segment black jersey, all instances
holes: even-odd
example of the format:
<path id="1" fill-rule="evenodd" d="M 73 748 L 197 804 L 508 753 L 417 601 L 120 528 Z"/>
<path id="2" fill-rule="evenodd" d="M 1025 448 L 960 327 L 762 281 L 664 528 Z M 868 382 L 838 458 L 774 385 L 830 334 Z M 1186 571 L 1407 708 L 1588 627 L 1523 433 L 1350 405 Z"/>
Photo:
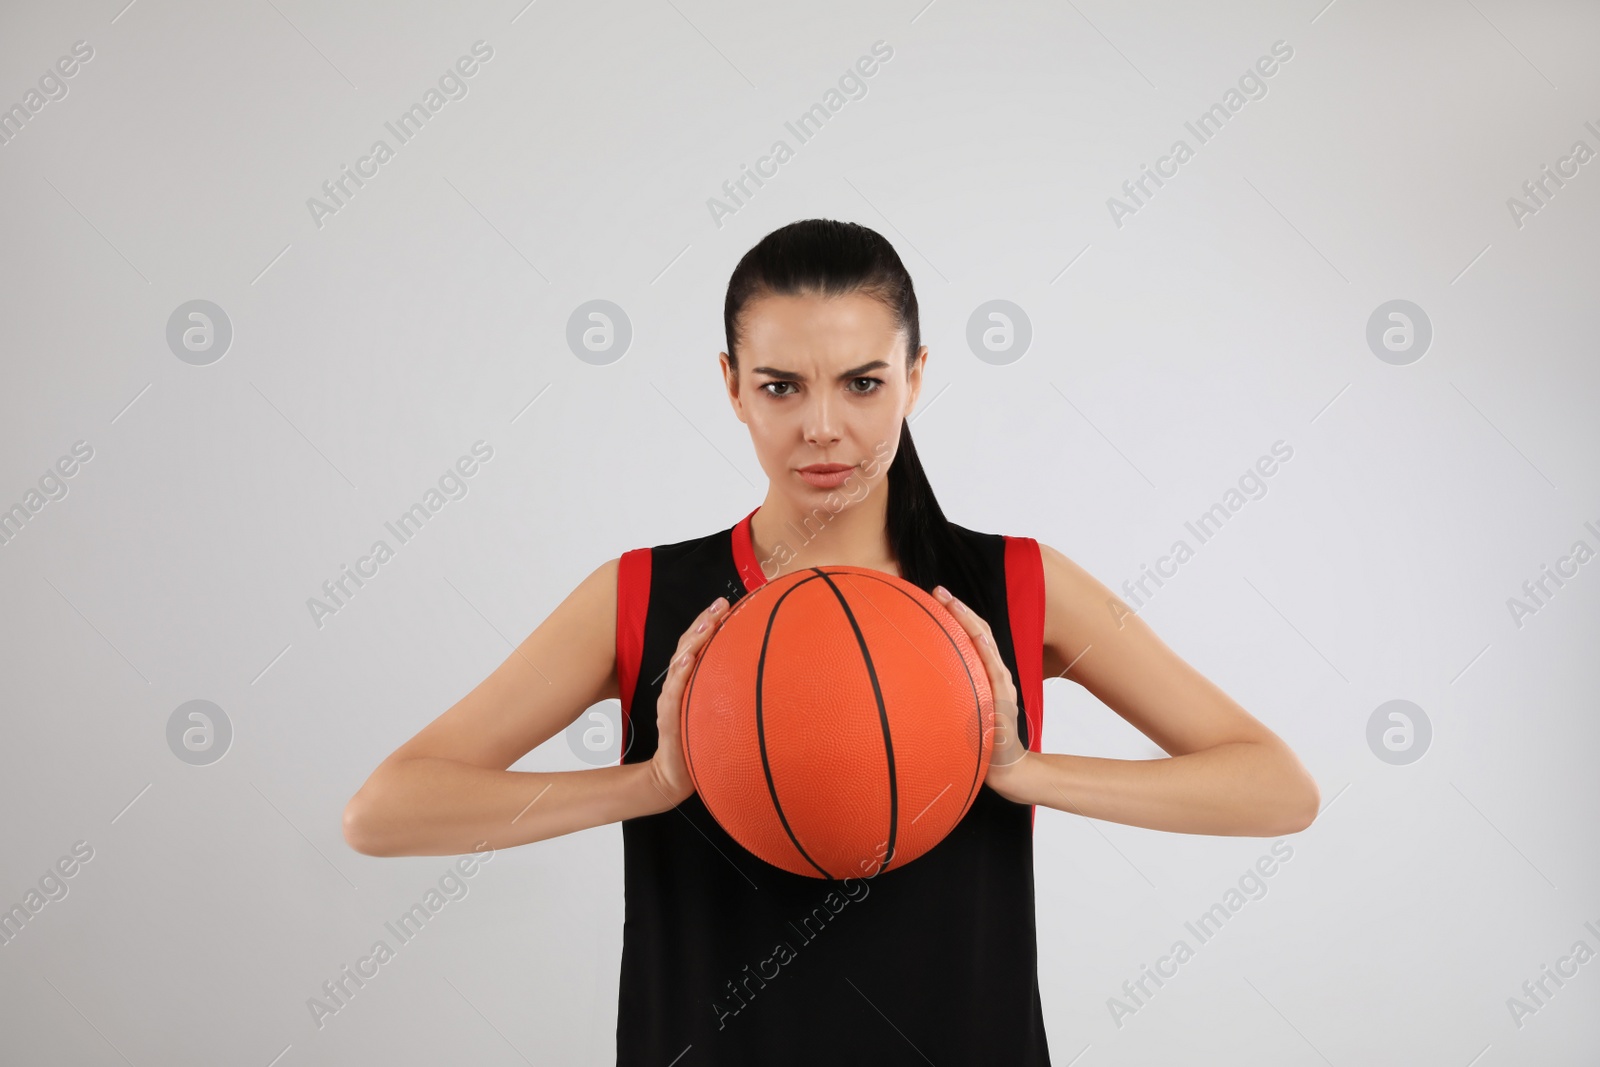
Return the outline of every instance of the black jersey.
<path id="1" fill-rule="evenodd" d="M 617 1067 L 738 1067 L 833 1064 L 1039 1067 L 1050 1064 L 1037 979 L 1032 840 L 1034 809 L 1005 799 L 985 784 L 948 837 L 904 867 L 890 866 L 869 878 L 829 880 L 798 875 L 770 865 L 739 845 L 712 817 L 696 793 L 670 811 L 624 820 L 625 912 L 617 1030 Z M 701 538 L 626 552 L 619 569 L 617 667 L 623 712 L 623 763 L 648 761 L 657 745 L 656 704 L 676 644 L 695 617 L 720 594 L 732 603 L 767 580 L 750 542 L 751 512 L 734 527 Z M 1018 727 L 1029 750 L 1040 750 L 1044 589 L 1039 545 L 1033 539 L 975 532 L 957 526 L 992 609 L 987 619 L 1019 694 Z M 953 575 L 943 584 L 970 605 L 978 598 Z"/>

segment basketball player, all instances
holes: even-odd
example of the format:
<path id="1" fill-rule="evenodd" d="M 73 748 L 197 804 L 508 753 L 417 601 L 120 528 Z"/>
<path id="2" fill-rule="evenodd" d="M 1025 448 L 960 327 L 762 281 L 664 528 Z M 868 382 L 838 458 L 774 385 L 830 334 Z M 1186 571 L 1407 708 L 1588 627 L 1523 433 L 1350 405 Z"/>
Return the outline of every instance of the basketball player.
<path id="1" fill-rule="evenodd" d="M 1037 804 L 1090 818 L 1189 834 L 1275 836 L 1304 830 L 1320 806 L 1317 785 L 1282 740 L 1174 653 L 1107 588 L 1061 553 L 1030 538 L 978 532 L 946 520 L 920 464 L 907 424 L 921 391 L 926 360 L 912 280 L 889 242 L 861 225 L 809 219 L 772 231 L 739 261 L 727 288 L 722 383 L 771 483 L 761 504 L 730 527 L 685 541 L 629 551 L 597 568 L 478 686 L 386 759 L 347 805 L 344 828 L 350 846 L 371 856 L 446 855 L 511 847 L 620 821 L 625 861 L 625 908 L 616 1043 L 620 1067 L 855 1064 L 1048 1065 L 1049 1056 L 1037 976 L 1032 837 Z M 780 575 L 823 564 L 869 567 L 936 592 L 978 646 L 996 701 L 993 760 L 977 797 L 950 835 L 914 861 L 835 882 L 781 871 L 741 848 L 706 811 L 687 774 L 677 719 L 687 677 L 733 601 Z M 1076 680 L 1170 755 L 1169 759 L 1123 760 L 1042 752 L 1043 678 Z M 622 758 L 615 766 L 564 772 L 513 772 L 505 769 L 606 698 L 620 699 L 625 718 Z M 1033 457 L 1040 487 L 1049 491 L 1048 460 Z"/>

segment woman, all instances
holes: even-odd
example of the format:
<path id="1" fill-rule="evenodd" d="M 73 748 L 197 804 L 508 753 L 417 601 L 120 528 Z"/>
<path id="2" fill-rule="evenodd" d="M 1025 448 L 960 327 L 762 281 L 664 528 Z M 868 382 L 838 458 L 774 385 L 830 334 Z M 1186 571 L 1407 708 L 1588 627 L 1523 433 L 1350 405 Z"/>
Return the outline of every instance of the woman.
<path id="1" fill-rule="evenodd" d="M 1126 824 L 1191 834 L 1275 836 L 1305 829 L 1320 805 L 1316 784 L 1281 739 L 1173 653 L 1112 592 L 1059 552 L 1032 539 L 975 532 L 946 521 L 920 465 L 908 429 L 926 366 L 912 281 L 891 245 L 874 231 L 854 224 L 808 219 L 771 232 L 737 264 L 725 300 L 724 387 L 771 483 L 763 503 L 734 526 L 700 538 L 628 552 L 595 570 L 484 682 L 385 760 L 345 809 L 345 839 L 367 855 L 436 855 L 515 846 L 621 820 L 626 904 L 617 1035 L 618 1064 L 1000 1063 L 1012 1067 L 1049 1064 L 1036 972 L 1032 838 L 1035 805 Z M 676 714 L 697 657 L 739 596 L 782 574 L 822 565 L 858 565 L 898 576 L 935 593 L 976 642 L 996 698 L 993 758 L 983 787 L 954 831 L 920 858 L 837 882 L 803 877 L 766 864 L 738 846 L 707 813 L 687 774 Z M 1059 675 L 1078 681 L 1172 756 L 1161 760 L 1119 760 L 1041 752 L 1042 679 Z M 569 772 L 512 772 L 504 769 L 605 698 L 619 698 L 625 711 L 624 756 L 616 766 Z"/>

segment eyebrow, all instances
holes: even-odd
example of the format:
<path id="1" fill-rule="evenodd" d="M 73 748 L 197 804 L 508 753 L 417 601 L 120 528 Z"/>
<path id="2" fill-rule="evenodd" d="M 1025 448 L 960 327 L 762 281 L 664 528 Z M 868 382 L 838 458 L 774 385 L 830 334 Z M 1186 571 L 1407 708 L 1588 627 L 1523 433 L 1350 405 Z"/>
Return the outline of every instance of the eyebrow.
<path id="1" fill-rule="evenodd" d="M 860 376 L 870 371 L 889 369 L 890 364 L 883 360 L 876 360 L 848 370 L 839 374 L 837 380 L 842 381 Z M 752 369 L 752 373 L 763 374 L 782 381 L 801 382 L 805 380 L 804 376 L 796 372 L 780 370 L 770 367 L 760 366 Z"/>

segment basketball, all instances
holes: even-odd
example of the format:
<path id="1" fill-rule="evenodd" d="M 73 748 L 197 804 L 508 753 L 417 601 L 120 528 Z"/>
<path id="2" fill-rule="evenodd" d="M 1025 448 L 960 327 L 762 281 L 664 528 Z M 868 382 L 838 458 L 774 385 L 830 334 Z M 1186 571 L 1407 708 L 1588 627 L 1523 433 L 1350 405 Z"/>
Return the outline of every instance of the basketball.
<path id="1" fill-rule="evenodd" d="M 691 779 L 710 814 L 740 845 L 769 864 L 802 876 L 831 879 L 868 877 L 909 863 L 942 841 L 969 810 L 986 776 L 992 747 L 993 699 L 983 662 L 962 625 L 929 592 L 886 573 L 862 567 L 826 566 L 795 571 L 764 584 L 737 602 L 705 646 L 685 688 L 680 732 Z"/>

